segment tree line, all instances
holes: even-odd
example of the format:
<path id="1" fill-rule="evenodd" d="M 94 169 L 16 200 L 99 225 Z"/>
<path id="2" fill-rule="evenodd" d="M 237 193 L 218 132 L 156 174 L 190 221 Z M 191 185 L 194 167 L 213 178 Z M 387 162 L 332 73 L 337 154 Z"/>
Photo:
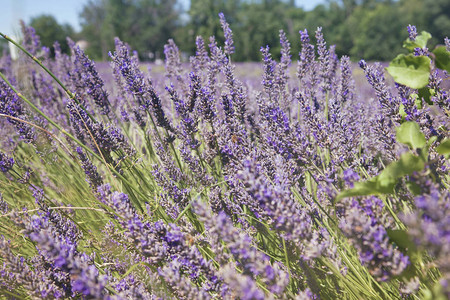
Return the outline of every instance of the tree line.
<path id="1" fill-rule="evenodd" d="M 195 53 L 195 36 L 200 35 L 207 39 L 213 35 L 223 44 L 224 38 L 217 13 L 223 12 L 232 29 L 235 42 L 236 52 L 233 56 L 234 61 L 255 61 L 260 59 L 259 48 L 269 44 L 275 56 L 279 51 L 278 33 L 281 28 L 286 32 L 292 45 L 292 54 L 300 51 L 299 30 L 307 29 L 313 39 L 314 32 L 320 25 L 329 44 L 336 44 L 336 54 L 371 60 L 388 60 L 401 51 L 401 43 L 407 36 L 406 25 L 415 24 L 419 30 L 425 30 L 431 33 L 433 37 L 432 43 L 437 44 L 450 34 L 450 0 L 330 0 L 307 12 L 291 0 L 191 0 L 188 8 L 183 8 L 182 3 L 176 0 L 90 0 L 84 7 L 80 15 L 82 27 L 81 32 L 74 32 L 70 26 L 58 24 L 52 16 L 40 16 L 32 19 L 30 23 L 41 37 L 42 45 L 51 46 L 54 40 L 58 40 L 63 46 L 65 34 L 76 40 L 84 39 L 89 43 L 86 51 L 92 58 L 106 60 L 108 51 L 114 49 L 114 37 L 118 37 L 126 42 L 139 53 L 141 60 L 164 59 L 163 49 L 169 38 L 173 38 L 181 51 L 189 55 Z"/>

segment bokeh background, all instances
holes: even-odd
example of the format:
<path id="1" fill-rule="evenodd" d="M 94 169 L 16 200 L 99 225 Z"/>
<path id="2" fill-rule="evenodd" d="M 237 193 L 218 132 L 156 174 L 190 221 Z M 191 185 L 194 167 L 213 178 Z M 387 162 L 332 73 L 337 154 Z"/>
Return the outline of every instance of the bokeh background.
<path id="1" fill-rule="evenodd" d="M 359 59 L 388 61 L 401 51 L 402 42 L 407 36 L 406 26 L 411 23 L 417 26 L 419 32 L 423 30 L 430 32 L 433 36 L 431 47 L 443 41 L 444 37 L 450 35 L 450 0 L 319 0 L 311 1 L 277 0 L 77 0 L 56 1 L 52 0 L 37 1 L 27 0 L 1 0 L 2 14 L 0 21 L 0 31 L 7 34 L 20 37 L 19 19 L 34 27 L 40 36 L 43 45 L 51 47 L 55 39 L 61 43 L 63 50 L 68 51 L 64 37 L 68 36 L 82 45 L 91 58 L 98 60 L 107 60 L 108 51 L 113 49 L 116 36 L 130 44 L 132 48 L 138 51 L 140 58 L 145 61 L 158 61 L 163 58 L 163 48 L 169 38 L 173 38 L 183 54 L 185 61 L 195 50 L 195 37 L 200 34 L 206 39 L 212 35 L 223 41 L 223 34 L 219 22 L 218 13 L 223 11 L 233 31 L 236 48 L 236 52 L 232 58 L 236 61 L 255 61 L 260 60 L 259 48 L 269 44 L 275 57 L 279 51 L 279 41 L 278 32 L 281 28 L 287 33 L 292 45 L 292 53 L 297 53 L 300 47 L 298 31 L 306 28 L 312 34 L 318 26 L 323 27 L 323 32 L 329 44 L 335 44 L 337 55 L 350 55 L 353 60 Z M 0 47 L 7 49 L 5 41 L 0 41 Z"/>

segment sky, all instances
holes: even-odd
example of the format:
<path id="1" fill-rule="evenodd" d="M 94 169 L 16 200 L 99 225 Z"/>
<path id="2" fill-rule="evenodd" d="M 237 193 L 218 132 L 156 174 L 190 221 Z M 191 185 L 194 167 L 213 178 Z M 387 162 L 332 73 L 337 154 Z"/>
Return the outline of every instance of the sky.
<path id="1" fill-rule="evenodd" d="M 53 15 L 60 24 L 69 23 L 77 32 L 81 27 L 79 21 L 79 15 L 85 4 L 89 2 L 89 0 L 0 0 L 0 5 L 1 9 L 0 16 L 0 32 L 12 36 L 17 36 L 20 30 L 19 20 L 23 20 L 27 23 L 34 17 L 44 14 L 48 14 Z M 298 5 L 306 10 L 310 10 L 318 4 L 327 2 L 324 0 L 296 0 L 297 5 Z M 189 6 L 189 0 L 180 0 L 186 8 Z"/>

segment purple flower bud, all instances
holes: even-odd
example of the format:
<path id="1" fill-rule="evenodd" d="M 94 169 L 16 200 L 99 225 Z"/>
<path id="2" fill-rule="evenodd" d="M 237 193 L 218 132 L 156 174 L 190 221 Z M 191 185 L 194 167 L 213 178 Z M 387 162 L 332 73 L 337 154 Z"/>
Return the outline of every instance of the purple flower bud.
<path id="1" fill-rule="evenodd" d="M 416 41 L 415 40 L 417 36 L 417 30 L 415 26 L 413 25 L 409 25 L 408 24 L 407 29 L 409 35 L 409 39 L 412 41 Z"/>

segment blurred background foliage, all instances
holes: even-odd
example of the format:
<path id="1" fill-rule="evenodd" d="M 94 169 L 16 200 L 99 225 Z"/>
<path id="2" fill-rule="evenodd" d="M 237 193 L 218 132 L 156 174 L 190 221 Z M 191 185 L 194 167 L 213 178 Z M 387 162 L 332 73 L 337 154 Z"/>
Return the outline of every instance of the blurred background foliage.
<path id="1" fill-rule="evenodd" d="M 108 51 L 113 49 L 116 36 L 130 44 L 132 48 L 138 51 L 142 60 L 164 59 L 163 48 L 169 38 L 173 38 L 180 49 L 185 55 L 185 59 L 195 51 L 195 36 L 200 35 L 207 40 L 212 34 L 223 43 L 223 34 L 219 22 L 218 13 L 223 12 L 233 31 L 236 48 L 236 52 L 233 56 L 234 61 L 255 61 L 260 59 L 259 50 L 261 46 L 270 45 L 275 56 L 279 51 L 278 32 L 281 28 L 287 33 L 292 45 L 292 53 L 296 53 L 300 50 L 299 30 L 307 29 L 312 37 L 317 26 L 321 26 L 328 43 L 336 45 L 336 51 L 339 56 L 346 54 L 355 59 L 378 60 L 386 61 L 392 59 L 394 55 L 402 51 L 400 44 L 407 36 L 406 25 L 415 24 L 419 31 L 426 30 L 433 35 L 432 46 L 442 42 L 445 36 L 449 35 L 450 23 L 450 0 L 330 0 L 308 12 L 296 5 L 294 0 L 191 0 L 189 6 L 186 10 L 180 1 L 174 0 L 90 0 L 80 14 L 82 28 L 81 32 L 74 32 L 70 26 L 58 24 L 52 16 L 44 15 L 32 19 L 30 23 L 41 37 L 42 45 L 51 46 L 54 40 L 59 40 L 65 50 L 64 36 L 68 35 L 75 40 L 86 40 L 88 45 L 86 51 L 93 59 L 106 60 Z"/>

